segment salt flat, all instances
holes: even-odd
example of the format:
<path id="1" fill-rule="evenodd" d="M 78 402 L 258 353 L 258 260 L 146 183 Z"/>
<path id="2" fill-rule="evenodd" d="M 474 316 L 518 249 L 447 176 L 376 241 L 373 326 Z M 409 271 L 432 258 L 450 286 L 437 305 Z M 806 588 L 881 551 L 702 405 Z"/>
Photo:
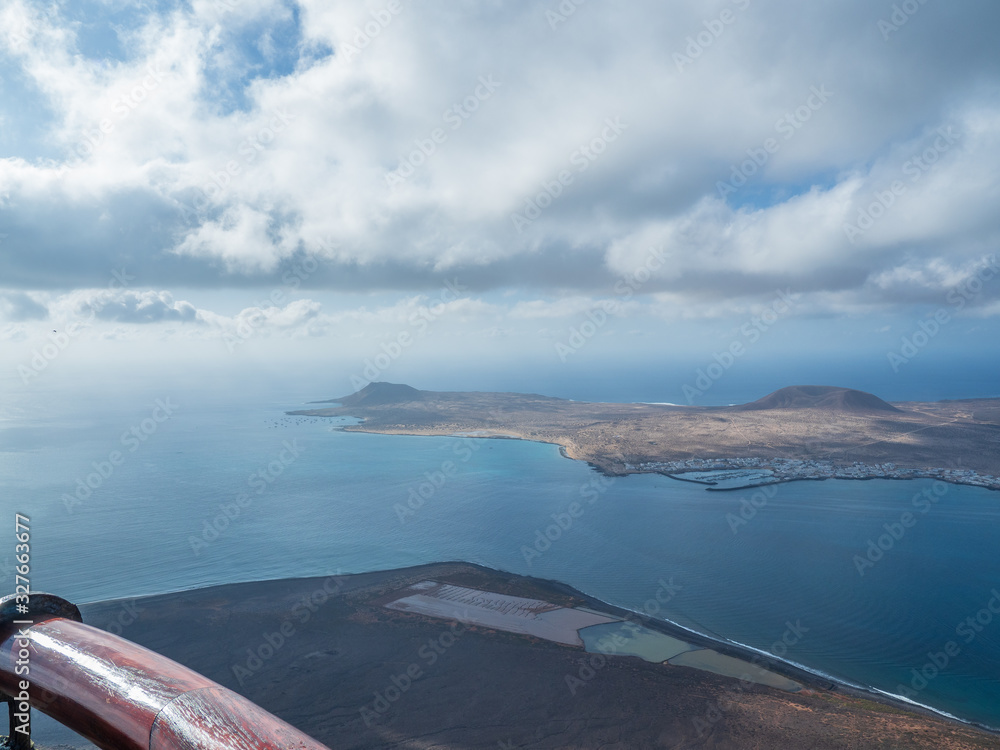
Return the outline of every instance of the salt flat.
<path id="1" fill-rule="evenodd" d="M 422 581 L 403 591 L 405 595 L 384 605 L 390 609 L 449 619 L 519 634 L 530 635 L 566 645 L 584 646 L 578 631 L 582 628 L 619 621 L 613 617 L 573 608 L 559 606 L 540 600 L 507 595 L 429 581 Z"/>

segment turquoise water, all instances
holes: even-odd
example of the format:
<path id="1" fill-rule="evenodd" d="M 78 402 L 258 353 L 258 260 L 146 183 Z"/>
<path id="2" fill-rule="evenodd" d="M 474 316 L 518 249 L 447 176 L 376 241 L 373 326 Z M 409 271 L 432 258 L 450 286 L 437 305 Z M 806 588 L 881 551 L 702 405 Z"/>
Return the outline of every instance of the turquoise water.
<path id="1" fill-rule="evenodd" d="M 458 559 L 565 582 L 601 599 L 756 648 L 841 679 L 895 693 L 908 684 L 914 700 L 965 719 L 1000 727 L 1000 619 L 987 608 L 1000 584 L 1000 494 L 974 488 L 937 485 L 929 481 L 807 482 L 783 484 L 746 524 L 734 525 L 743 493 L 708 493 L 701 486 L 646 474 L 608 481 L 580 462 L 563 459 L 555 446 L 518 441 L 366 435 L 331 430 L 330 421 L 283 417 L 298 403 L 212 404 L 181 397 L 170 420 L 141 424 L 154 416 L 155 395 L 99 405 L 82 399 L 51 407 L 9 404 L 0 415 L 0 513 L 10 543 L 0 542 L 0 562 L 13 555 L 13 514 L 30 515 L 33 541 L 32 586 L 81 602 L 256 579 L 358 572 Z M 908 510 L 917 520 L 861 577 L 855 560 Z M 941 654 L 950 640 L 960 649 L 924 686 L 912 675 Z M 64 502 L 94 472 L 90 497 Z M 936 500 L 924 514 L 919 506 L 924 489 Z M 0 584 L 10 590 L 14 581 L 3 567 Z M 122 439 L 133 425 L 144 439 Z M 217 518 L 218 536 L 205 527 Z"/>
<path id="2" fill-rule="evenodd" d="M 689 651 L 698 650 L 697 646 L 632 623 L 612 622 L 580 629 L 579 634 L 587 650 L 592 653 L 627 655 L 637 656 L 649 662 L 663 662 Z"/>

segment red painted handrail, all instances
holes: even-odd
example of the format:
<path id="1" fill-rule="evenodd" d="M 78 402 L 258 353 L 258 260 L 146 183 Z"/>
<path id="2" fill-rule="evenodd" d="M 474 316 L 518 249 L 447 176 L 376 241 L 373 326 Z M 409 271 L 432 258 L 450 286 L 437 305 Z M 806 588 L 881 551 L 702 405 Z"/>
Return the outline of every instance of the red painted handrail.
<path id="1" fill-rule="evenodd" d="M 77 608 L 63 600 L 43 594 L 31 594 L 30 615 L 15 615 L 12 596 L 0 600 L 0 691 L 18 699 L 24 674 L 17 671 L 19 657 L 27 639 L 29 653 L 28 692 L 30 704 L 106 750 L 330 750 L 321 744 L 236 693 L 167 658 L 127 640 L 82 623 Z M 12 624 L 17 618 L 33 620 L 31 627 Z"/>

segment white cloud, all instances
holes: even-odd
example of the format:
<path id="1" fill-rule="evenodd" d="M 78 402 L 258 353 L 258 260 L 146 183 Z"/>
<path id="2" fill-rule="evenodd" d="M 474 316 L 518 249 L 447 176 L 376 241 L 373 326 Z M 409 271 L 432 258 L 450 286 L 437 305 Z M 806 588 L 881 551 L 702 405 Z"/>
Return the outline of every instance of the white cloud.
<path id="1" fill-rule="evenodd" d="M 931 4 L 888 46 L 877 33 L 878 10 L 859 0 L 805 10 L 788 2 L 749 7 L 691 67 L 679 72 L 674 56 L 707 19 L 701 2 L 637 3 L 624 8 L 587 4 L 553 31 L 541 7 L 494 3 L 409 7 L 386 17 L 383 5 L 301 2 L 301 39 L 280 44 L 274 29 L 292 22 L 291 5 L 276 0 L 198 1 L 161 11 L 137 11 L 139 23 L 120 35 L 126 58 L 108 61 L 78 54 L 74 25 L 57 11 L 13 0 L 0 11 L 0 43 L 52 113 L 38 122 L 56 156 L 25 153 L 0 160 L 0 201 L 11 285 L 28 291 L 41 273 L 60 289 L 94 287 L 124 252 L 148 284 L 228 286 L 234 279 L 272 280 L 304 252 L 326 260 L 330 268 L 310 280 L 316 287 L 402 289 L 408 301 L 446 274 L 530 292 L 508 312 L 513 320 L 571 315 L 647 265 L 650 246 L 669 256 L 637 289 L 665 316 L 716 315 L 726 298 L 754 294 L 760 302 L 780 286 L 860 306 L 908 302 L 944 283 L 933 269 L 964 268 L 1000 237 L 999 110 L 992 95 L 999 75 L 990 29 L 997 9 L 979 2 L 960 10 Z M 117 297 L 104 301 L 101 314 L 201 320 L 179 302 Z M 736 193 L 721 200 L 717 185 L 770 137 L 781 147 Z M 844 228 L 897 178 L 907 191 L 853 242 Z M 518 234 L 509 215 L 552 186 L 562 170 L 573 178 L 530 226 Z M 785 140 L 776 124 L 805 101 L 816 85 L 834 94 Z M 282 311 L 272 325 L 289 316 L 313 335 L 338 324 L 337 313 Z M 959 134 L 915 180 L 907 165 L 935 144 L 939 127 Z M 290 54 L 291 68 L 251 77 L 242 43 L 262 50 L 261 70 Z M 401 188 L 390 188 L 385 175 L 416 153 L 420 162 Z M 505 314 L 470 298 L 451 312 L 473 319 Z M 964 45 L 945 49 L 934 34 L 961 27 Z M 608 117 L 628 124 L 614 141 L 599 143 Z M 795 39 L 780 34 L 793 7 L 800 27 Z M 566 296 L 555 302 L 531 301 L 540 287 Z M 397 310 L 376 313 L 404 320 L 415 303 L 403 300 Z M 355 56 L 346 46 L 367 39 Z"/>
<path id="2" fill-rule="evenodd" d="M 43 319 L 49 314 L 47 308 L 33 295 L 15 291 L 7 292 L 0 291 L 0 318 L 12 321 Z"/>
<path id="3" fill-rule="evenodd" d="M 198 311 L 188 302 L 174 300 L 169 292 L 122 290 L 83 290 L 59 297 L 49 306 L 53 318 L 65 320 L 82 319 L 90 321 L 112 321 L 126 323 L 145 324 L 167 322 L 200 322 Z"/>

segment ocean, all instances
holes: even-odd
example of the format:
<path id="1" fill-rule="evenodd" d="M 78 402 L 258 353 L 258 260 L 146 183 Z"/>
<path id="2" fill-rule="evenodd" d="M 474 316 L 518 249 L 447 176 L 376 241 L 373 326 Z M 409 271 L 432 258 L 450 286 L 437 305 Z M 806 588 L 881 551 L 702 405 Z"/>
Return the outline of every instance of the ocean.
<path id="1" fill-rule="evenodd" d="M 1000 493 L 921 480 L 797 482 L 775 486 L 766 494 L 706 492 L 703 487 L 654 475 L 607 479 L 580 462 L 564 459 L 555 446 L 512 440 L 372 435 L 342 432 L 345 422 L 284 415 L 301 401 L 208 396 L 195 390 L 164 391 L 100 401 L 74 394 L 5 403 L 0 411 L 0 523 L 0 585 L 13 591 L 14 513 L 29 516 L 32 536 L 31 586 L 79 603 L 152 594 L 239 581 L 371 571 L 456 559 L 567 583 L 600 599 L 780 657 L 836 679 L 906 697 L 964 720 L 1000 728 L 1000 532 Z"/>

